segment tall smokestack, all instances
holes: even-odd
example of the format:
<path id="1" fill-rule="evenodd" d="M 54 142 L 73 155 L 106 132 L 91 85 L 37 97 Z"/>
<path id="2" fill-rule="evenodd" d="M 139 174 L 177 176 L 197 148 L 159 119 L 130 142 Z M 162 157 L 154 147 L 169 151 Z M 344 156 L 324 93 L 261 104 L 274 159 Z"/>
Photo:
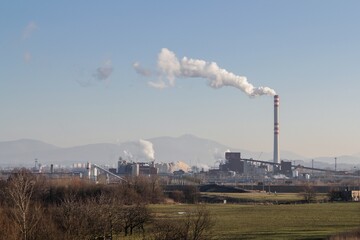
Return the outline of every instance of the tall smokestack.
<path id="1" fill-rule="evenodd" d="M 279 144 L 279 95 L 275 95 L 274 98 L 274 144 L 273 159 L 274 163 L 280 163 Z"/>

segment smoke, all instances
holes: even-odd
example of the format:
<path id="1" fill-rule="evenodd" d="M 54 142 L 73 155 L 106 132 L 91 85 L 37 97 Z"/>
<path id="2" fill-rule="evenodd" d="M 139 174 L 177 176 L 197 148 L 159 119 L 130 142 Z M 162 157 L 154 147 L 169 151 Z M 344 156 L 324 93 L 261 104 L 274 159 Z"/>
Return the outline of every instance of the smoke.
<path id="1" fill-rule="evenodd" d="M 224 155 L 222 151 L 221 151 L 217 148 L 215 148 L 213 154 L 214 159 L 217 160 L 222 160 L 224 157 Z"/>
<path id="2" fill-rule="evenodd" d="M 133 157 L 132 153 L 125 150 L 122 152 L 124 152 L 125 158 L 126 159 L 130 161 L 133 161 Z"/>
<path id="3" fill-rule="evenodd" d="M 179 61 L 174 53 L 169 50 L 165 48 L 163 48 L 160 53 L 158 57 L 158 67 L 162 75 L 167 77 L 166 78 L 168 79 L 170 87 L 175 85 L 175 77 L 189 77 L 191 76 L 187 76 L 186 72 L 184 70 L 184 75 L 181 70 L 182 66 L 181 66 Z"/>
<path id="4" fill-rule="evenodd" d="M 27 25 L 23 31 L 22 37 L 24 40 L 30 38 L 30 37 L 34 31 L 38 29 L 38 28 L 37 24 L 33 21 L 30 21 Z"/>
<path id="5" fill-rule="evenodd" d="M 187 164 L 181 161 L 176 161 L 178 162 L 173 163 L 175 162 L 169 163 L 172 165 L 171 168 L 171 172 L 175 171 L 182 170 L 185 172 L 188 172 L 190 170 L 190 166 Z"/>
<path id="6" fill-rule="evenodd" d="M 134 68 L 136 72 L 137 73 L 143 76 L 149 77 L 153 75 L 152 74 L 151 70 L 146 69 L 140 66 L 141 65 L 137 62 L 136 61 L 133 65 Z"/>
<path id="7" fill-rule="evenodd" d="M 154 74 L 153 73 L 151 70 L 143 68 L 138 62 L 135 62 L 133 65 L 133 67 L 138 74 L 146 77 L 150 77 Z M 149 80 L 148 85 L 154 88 L 161 89 L 167 88 L 168 87 L 166 83 L 164 81 L 160 80 L 157 82 L 150 81 Z"/>
<path id="8" fill-rule="evenodd" d="M 230 152 L 230 150 L 228 149 L 225 151 L 223 151 L 217 148 L 215 148 L 213 154 L 214 159 L 218 161 L 223 161 L 221 160 L 225 159 L 225 154 L 226 152 Z"/>
<path id="9" fill-rule="evenodd" d="M 162 81 L 154 82 L 150 81 L 149 83 L 148 81 L 148 85 L 154 88 L 161 89 L 167 88 L 167 87 L 166 83 Z"/>
<path id="10" fill-rule="evenodd" d="M 139 142 L 142 147 L 142 150 L 146 157 L 150 160 L 155 160 L 155 156 L 154 158 L 155 152 L 153 148 L 153 144 L 149 141 L 141 139 L 140 138 Z"/>
<path id="11" fill-rule="evenodd" d="M 107 60 L 103 65 L 102 67 L 98 67 L 93 75 L 93 77 L 94 77 L 100 81 L 101 81 L 105 80 L 109 78 L 113 71 L 112 63 L 111 60 Z"/>
<path id="12" fill-rule="evenodd" d="M 210 87 L 217 89 L 226 86 L 236 87 L 251 97 L 263 95 L 268 95 L 272 96 L 276 94 L 274 90 L 268 87 L 255 87 L 250 83 L 248 82 L 246 77 L 237 75 L 219 67 L 216 62 L 207 62 L 203 60 L 195 59 L 184 57 L 180 60 L 176 57 L 175 53 L 163 47 L 158 56 L 157 66 L 158 68 L 158 74 L 159 78 L 157 82 L 149 82 L 150 86 L 158 88 L 174 87 L 176 78 L 200 78 L 207 79 Z M 135 71 L 142 75 L 147 76 L 138 70 L 142 69 L 137 62 L 136 67 L 134 64 Z"/>
<path id="13" fill-rule="evenodd" d="M 211 168 L 206 164 L 198 163 L 200 164 L 196 164 L 196 166 L 193 166 L 197 168 L 196 170 L 201 171 L 207 171 Z"/>
<path id="14" fill-rule="evenodd" d="M 127 149 L 123 151 L 123 154 L 124 158 L 130 161 L 154 161 L 155 159 L 155 152 L 153 146 L 153 144 L 149 141 L 141 139 L 137 140 L 139 141 L 133 141 L 126 144 L 125 148 Z"/>

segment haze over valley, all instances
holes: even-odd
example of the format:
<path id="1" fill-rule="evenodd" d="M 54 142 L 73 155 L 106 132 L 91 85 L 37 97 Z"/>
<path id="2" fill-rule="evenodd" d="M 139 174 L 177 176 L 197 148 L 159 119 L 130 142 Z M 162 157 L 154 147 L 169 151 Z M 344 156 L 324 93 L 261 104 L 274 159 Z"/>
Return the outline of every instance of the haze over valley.
<path id="1" fill-rule="evenodd" d="M 119 157 L 131 161 L 141 161 L 145 162 L 154 160 L 143 152 L 144 148 L 136 141 L 129 141 L 117 144 L 109 143 L 104 143 L 92 144 L 70 147 L 60 147 L 40 141 L 31 139 L 23 139 L 12 141 L 4 141 L 0 142 L 0 167 L 6 167 L 33 166 L 35 158 L 42 164 L 53 164 L 63 166 L 71 166 L 75 163 L 83 163 L 90 162 L 103 165 L 112 166 L 116 166 Z M 272 161 L 272 152 L 257 152 L 244 149 L 233 148 L 209 139 L 202 138 L 189 134 L 176 137 L 170 137 L 166 136 L 147 139 L 147 141 L 153 144 L 152 148 L 154 153 L 155 162 L 175 162 L 180 161 L 184 162 L 190 166 L 197 166 L 201 168 L 218 168 L 219 162 L 224 160 L 224 153 L 227 151 L 241 152 L 243 158 L 252 158 L 257 160 Z M 356 164 L 359 168 L 360 155 L 344 156 L 337 156 L 339 170 L 351 170 Z M 281 159 L 288 160 L 306 166 L 311 166 L 311 159 L 289 151 L 281 151 Z M 334 156 L 325 156 L 318 158 L 314 158 L 314 167 L 334 169 Z"/>

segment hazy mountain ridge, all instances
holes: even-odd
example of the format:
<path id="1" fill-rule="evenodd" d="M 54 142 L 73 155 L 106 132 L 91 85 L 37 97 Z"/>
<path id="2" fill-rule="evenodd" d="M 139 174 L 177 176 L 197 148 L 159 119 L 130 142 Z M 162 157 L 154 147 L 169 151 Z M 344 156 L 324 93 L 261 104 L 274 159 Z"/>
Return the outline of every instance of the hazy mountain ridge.
<path id="1" fill-rule="evenodd" d="M 0 142 L 0 167 L 15 166 L 32 166 L 35 159 L 44 164 L 70 165 L 74 163 L 80 163 L 91 162 L 105 165 L 116 166 L 119 157 L 126 159 L 137 161 L 149 161 L 145 159 L 139 159 L 135 147 L 134 142 L 125 142 L 120 144 L 102 143 L 63 148 L 36 140 L 26 139 L 22 139 L 16 141 Z M 224 152 L 228 150 L 241 152 L 243 158 L 250 158 L 271 161 L 272 157 L 272 153 L 264 152 L 254 152 L 241 149 L 232 148 L 212 140 L 201 138 L 189 134 L 178 137 L 159 137 L 148 139 L 153 145 L 155 152 L 155 162 L 171 162 L 182 161 L 192 165 L 207 165 L 211 167 L 218 166 L 219 160 L 224 159 Z M 338 169 L 352 169 L 355 164 L 360 164 L 360 157 L 354 156 L 338 156 Z M 311 166 L 311 160 L 289 151 L 281 151 L 281 159 L 285 159 L 300 164 L 307 166 Z M 334 169 L 334 158 L 330 157 L 322 157 L 314 159 L 314 167 Z"/>
<path id="2" fill-rule="evenodd" d="M 58 147 L 38 140 L 28 139 L 18 139 L 20 140 L 10 141 L 6 141 L 0 142 L 0 154 L 3 155 L 9 154 L 10 155 L 18 152 L 21 153 L 42 152 L 46 151 L 50 151 L 58 149 L 61 149 Z"/>

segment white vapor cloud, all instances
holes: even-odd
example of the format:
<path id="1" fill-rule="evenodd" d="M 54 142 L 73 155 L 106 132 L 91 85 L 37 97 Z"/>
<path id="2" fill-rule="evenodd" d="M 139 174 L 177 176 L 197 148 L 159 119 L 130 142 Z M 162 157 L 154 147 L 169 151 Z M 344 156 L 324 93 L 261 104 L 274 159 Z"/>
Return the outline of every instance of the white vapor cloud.
<path id="1" fill-rule="evenodd" d="M 34 31 L 38 29 L 38 28 L 37 24 L 33 21 L 30 21 L 27 25 L 23 31 L 23 36 L 22 34 L 23 39 L 27 39 L 31 36 Z"/>
<path id="2" fill-rule="evenodd" d="M 145 161 L 143 160 L 154 161 L 155 159 L 155 150 L 154 152 L 153 144 L 149 141 L 141 139 L 137 140 L 139 141 L 134 141 L 129 144 L 124 152 L 124 155 L 126 159 L 133 161 Z"/>
<path id="3" fill-rule="evenodd" d="M 123 151 L 126 159 L 132 161 L 134 157 L 133 156 L 131 152 L 125 150 Z"/>
<path id="4" fill-rule="evenodd" d="M 221 68 L 214 62 L 208 62 L 203 60 L 184 57 L 180 60 L 176 57 L 175 53 L 164 47 L 159 53 L 157 62 L 159 81 L 157 82 L 149 82 L 149 85 L 156 88 L 174 87 L 176 78 L 200 78 L 207 79 L 210 87 L 217 89 L 226 86 L 236 87 L 251 97 L 263 95 L 268 95 L 272 96 L 276 94 L 274 90 L 268 87 L 255 87 L 246 80 L 248 79 L 244 76 L 239 76 L 227 71 L 226 69 Z M 135 69 L 140 68 L 139 64 L 137 64 Z M 164 81 L 166 78 L 167 82 Z"/>
<path id="5" fill-rule="evenodd" d="M 148 85 L 154 88 L 161 89 L 167 88 L 168 87 L 166 83 L 164 81 L 160 80 L 157 82 L 150 81 L 149 80 Z"/>
<path id="6" fill-rule="evenodd" d="M 230 152 L 230 150 L 223 151 L 217 148 L 215 148 L 213 154 L 214 159 L 217 160 L 223 160 L 225 158 L 225 154 L 226 152 Z"/>
<path id="7" fill-rule="evenodd" d="M 149 141 L 141 139 L 139 141 L 141 147 L 142 145 L 142 150 L 146 157 L 151 160 L 155 160 L 155 152 L 153 148 L 153 144 Z"/>
<path id="8" fill-rule="evenodd" d="M 182 77 L 181 70 L 182 66 L 181 66 L 179 61 L 174 53 L 169 50 L 165 48 L 163 48 L 159 54 L 158 57 L 158 67 L 162 75 L 167 77 L 166 78 L 168 79 L 170 87 L 175 85 L 175 77 Z"/>
<path id="9" fill-rule="evenodd" d="M 141 65 L 137 62 L 136 61 L 133 65 L 134 68 L 136 72 L 137 73 L 143 76 L 149 77 L 153 75 L 152 74 L 151 70 L 146 69 L 140 66 Z"/>
<path id="10" fill-rule="evenodd" d="M 105 80 L 109 78 L 113 71 L 113 68 L 111 60 L 107 60 L 103 65 L 103 66 L 97 68 L 95 73 L 93 74 L 93 78 L 94 77 L 100 81 L 101 81 Z"/>

